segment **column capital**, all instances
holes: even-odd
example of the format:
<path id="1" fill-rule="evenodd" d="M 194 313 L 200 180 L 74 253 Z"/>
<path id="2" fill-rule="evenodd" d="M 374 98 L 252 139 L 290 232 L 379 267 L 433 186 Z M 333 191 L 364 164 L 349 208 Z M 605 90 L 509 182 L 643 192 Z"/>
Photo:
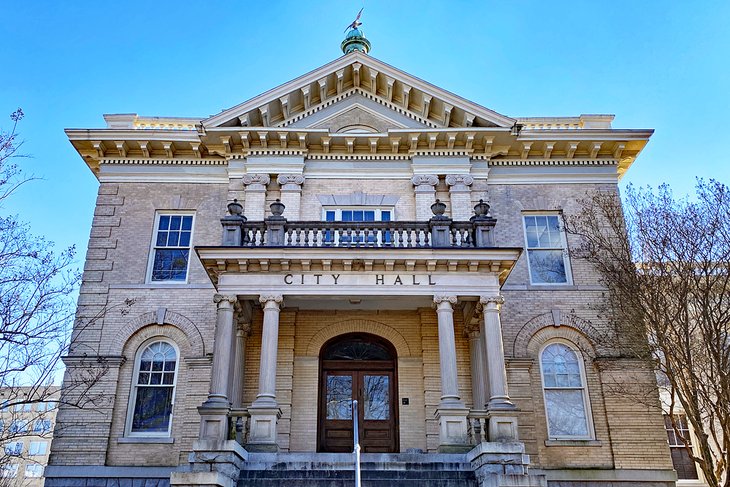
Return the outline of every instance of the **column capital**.
<path id="1" fill-rule="evenodd" d="M 252 327 L 251 323 L 246 322 L 244 323 L 239 323 L 237 327 L 237 335 L 245 337 L 249 336 L 251 332 L 252 328 Z"/>
<path id="2" fill-rule="evenodd" d="M 499 311 L 502 305 L 505 301 L 503 296 L 498 294 L 493 296 L 480 296 L 480 304 L 482 305 L 485 312 L 490 311 Z"/>
<path id="3" fill-rule="evenodd" d="M 252 174 L 244 174 L 242 178 L 243 185 L 248 186 L 247 191 L 258 190 L 265 191 L 266 187 L 270 182 L 270 178 L 268 174 Z"/>
<path id="4" fill-rule="evenodd" d="M 283 295 L 260 295 L 259 302 L 264 306 L 262 307 L 270 309 L 272 308 L 276 308 L 278 309 L 283 301 Z"/>
<path id="5" fill-rule="evenodd" d="M 418 174 L 412 177 L 411 180 L 412 184 L 416 187 L 415 192 L 435 192 L 435 187 L 438 183 L 438 176 L 434 175 Z"/>
<path id="6" fill-rule="evenodd" d="M 301 191 L 301 187 L 305 181 L 305 177 L 301 174 L 280 174 L 277 178 L 277 182 L 281 187 L 281 191 Z"/>
<path id="7" fill-rule="evenodd" d="M 435 295 L 432 302 L 441 309 L 447 307 L 450 309 L 458 302 L 458 297 L 453 295 Z"/>
<path id="8" fill-rule="evenodd" d="M 218 308 L 232 308 L 238 301 L 237 296 L 229 295 L 215 294 L 213 298 L 214 303 L 218 305 Z"/>
<path id="9" fill-rule="evenodd" d="M 450 174 L 445 177 L 445 181 L 448 186 L 450 186 L 450 192 L 468 192 L 471 190 L 467 187 L 473 185 L 474 179 L 471 175 L 465 174 Z"/>

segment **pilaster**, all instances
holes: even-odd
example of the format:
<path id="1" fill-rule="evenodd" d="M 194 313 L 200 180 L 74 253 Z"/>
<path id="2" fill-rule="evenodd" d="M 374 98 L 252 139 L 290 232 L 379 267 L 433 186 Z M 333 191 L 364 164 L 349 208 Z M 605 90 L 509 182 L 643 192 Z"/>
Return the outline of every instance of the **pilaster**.
<path id="1" fill-rule="evenodd" d="M 247 219 L 255 221 L 260 221 L 264 219 L 265 215 L 266 186 L 270 183 L 270 178 L 268 174 L 244 174 L 242 180 L 245 190 L 244 213 Z"/>
<path id="2" fill-rule="evenodd" d="M 280 201 L 285 205 L 283 216 L 290 220 L 301 220 L 301 198 L 302 186 L 305 180 L 304 176 L 300 174 L 280 174 L 277 178 L 278 183 L 281 187 Z"/>
<path id="3" fill-rule="evenodd" d="M 435 187 L 438 183 L 438 177 L 435 175 L 429 175 L 419 174 L 412 177 L 411 181 L 415 188 L 414 188 L 416 203 L 416 220 L 421 221 L 425 221 L 430 219 L 432 215 L 431 209 L 431 205 L 435 203 L 436 199 L 435 194 Z"/>
<path id="4" fill-rule="evenodd" d="M 445 179 L 446 183 L 449 187 L 451 210 L 451 216 L 454 221 L 468 221 L 472 215 L 471 192 L 470 186 L 474 183 L 473 177 L 467 174 L 448 174 Z"/>

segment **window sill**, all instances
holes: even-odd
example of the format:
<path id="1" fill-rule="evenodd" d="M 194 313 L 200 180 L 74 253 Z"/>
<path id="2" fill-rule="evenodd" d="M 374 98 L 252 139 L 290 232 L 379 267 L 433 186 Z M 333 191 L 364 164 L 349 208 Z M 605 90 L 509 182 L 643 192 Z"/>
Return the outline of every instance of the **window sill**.
<path id="1" fill-rule="evenodd" d="M 603 443 L 599 440 L 581 440 L 575 439 L 577 440 L 545 440 L 544 444 L 546 447 L 561 446 L 591 447 L 601 447 Z"/>
<path id="2" fill-rule="evenodd" d="M 117 437 L 117 444 L 174 444 L 174 438 L 172 437 Z"/>

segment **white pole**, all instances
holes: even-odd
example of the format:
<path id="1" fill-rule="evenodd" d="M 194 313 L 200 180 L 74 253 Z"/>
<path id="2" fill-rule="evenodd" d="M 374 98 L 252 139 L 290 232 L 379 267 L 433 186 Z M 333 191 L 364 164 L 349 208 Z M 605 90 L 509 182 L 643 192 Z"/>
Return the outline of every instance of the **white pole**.
<path id="1" fill-rule="evenodd" d="M 354 452 L 355 458 L 355 487 L 361 487 L 360 457 L 359 431 L 358 424 L 358 410 L 357 406 L 358 404 L 357 400 L 353 400 L 352 405 L 353 415 L 352 413 L 353 421 Z"/>

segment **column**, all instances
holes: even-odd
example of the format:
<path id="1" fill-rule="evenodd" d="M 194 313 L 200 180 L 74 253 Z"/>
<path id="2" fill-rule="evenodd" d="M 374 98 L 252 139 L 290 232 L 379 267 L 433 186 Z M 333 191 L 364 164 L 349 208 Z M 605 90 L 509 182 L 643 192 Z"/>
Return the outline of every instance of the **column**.
<path id="1" fill-rule="evenodd" d="M 450 187 L 449 191 L 450 195 L 451 216 L 454 221 L 468 221 L 473 214 L 471 200 L 471 191 L 470 187 L 474 181 L 473 177 L 467 174 L 446 175 L 445 182 Z"/>
<path id="2" fill-rule="evenodd" d="M 487 391 L 486 355 L 484 342 L 481 338 L 481 334 L 478 326 L 472 326 L 467 330 L 467 334 L 469 341 L 471 372 L 473 404 L 474 410 L 481 411 L 486 410 L 488 398 Z"/>
<path id="3" fill-rule="evenodd" d="M 270 178 L 268 174 L 245 174 L 242 179 L 245 189 L 244 215 L 248 220 L 257 221 L 261 221 L 265 218 L 266 202 L 266 186 L 270 183 Z"/>
<path id="4" fill-rule="evenodd" d="M 489 412 L 489 441 L 517 441 L 517 420 L 514 414 L 517 409 L 510 400 L 508 392 L 507 379 L 500 315 L 501 306 L 504 302 L 504 298 L 500 295 L 494 296 L 482 296 L 480 300 L 484 315 L 482 333 L 484 337 L 487 357 L 487 367 L 490 390 L 490 396 L 487 408 Z"/>
<path id="5" fill-rule="evenodd" d="M 238 326 L 236 334 L 235 345 L 235 358 L 233 362 L 232 381 L 230 388 L 231 392 L 231 401 L 233 409 L 241 409 L 243 406 L 243 390 L 245 378 L 245 353 L 246 341 L 251 329 L 250 323 L 243 323 Z"/>
<path id="6" fill-rule="evenodd" d="M 442 393 L 440 403 L 436 413 L 439 422 L 440 442 L 439 450 L 444 453 L 468 450 L 467 423 L 468 409 L 464 406 L 459 394 L 456 355 L 455 339 L 453 323 L 453 306 L 458 301 L 456 296 L 437 296 L 433 297 L 437 308 L 441 386 Z"/>
<path id="7" fill-rule="evenodd" d="M 438 177 L 435 175 L 419 175 L 412 176 L 411 180 L 415 188 L 416 210 L 416 220 L 421 221 L 429 220 L 433 215 L 431 210 L 431 206 L 435 201 L 435 187 L 438 183 Z"/>
<path id="8" fill-rule="evenodd" d="M 276 432 L 276 424 L 281 414 L 276 401 L 276 375 L 279 320 L 280 306 L 283 300 L 282 295 L 262 295 L 259 299 L 264 312 L 259 377 L 259 387 L 257 397 L 249 408 L 250 419 L 251 423 L 247 449 L 251 451 L 260 451 L 273 452 L 278 451 Z"/>
<path id="9" fill-rule="evenodd" d="M 234 305 L 237 301 L 236 296 L 227 296 L 216 294 L 213 301 L 217 304 L 217 316 L 215 334 L 214 351 L 210 385 L 208 398 L 198 409 L 201 416 L 201 423 L 199 435 L 200 440 L 211 440 L 222 441 L 228 438 L 228 413 L 230 408 L 229 391 L 229 375 L 233 349 L 230 344 L 234 339 Z"/>
<path id="10" fill-rule="evenodd" d="M 285 205 L 283 216 L 290 220 L 301 220 L 301 198 L 302 186 L 305 180 L 304 176 L 300 174 L 282 174 L 278 176 L 277 181 L 281 187 L 280 201 Z"/>

